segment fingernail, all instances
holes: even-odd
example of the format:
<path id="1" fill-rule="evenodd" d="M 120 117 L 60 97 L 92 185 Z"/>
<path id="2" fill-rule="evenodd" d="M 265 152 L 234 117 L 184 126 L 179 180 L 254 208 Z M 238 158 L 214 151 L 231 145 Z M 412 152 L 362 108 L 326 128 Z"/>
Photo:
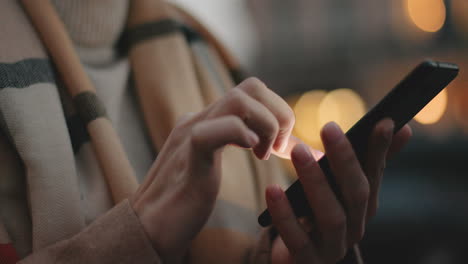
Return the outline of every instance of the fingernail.
<path id="1" fill-rule="evenodd" d="M 323 127 L 322 131 L 323 139 L 325 144 L 332 144 L 336 143 L 340 141 L 344 135 L 340 127 L 334 122 L 329 122 Z"/>
<path id="2" fill-rule="evenodd" d="M 304 166 L 313 159 L 313 157 L 310 151 L 308 146 L 304 144 L 298 144 L 294 149 L 292 154 L 293 156 L 294 161 L 296 161 L 298 165 L 303 166 Z"/>
<path id="3" fill-rule="evenodd" d="M 279 201 L 282 197 L 283 195 L 283 191 L 279 185 L 273 185 L 269 188 L 268 189 L 268 196 L 271 201 L 275 202 Z"/>
<path id="4" fill-rule="evenodd" d="M 256 133 L 255 133 L 252 131 L 248 131 L 248 141 L 249 145 L 253 147 L 254 146 L 258 144 L 259 142 L 259 138 Z"/>

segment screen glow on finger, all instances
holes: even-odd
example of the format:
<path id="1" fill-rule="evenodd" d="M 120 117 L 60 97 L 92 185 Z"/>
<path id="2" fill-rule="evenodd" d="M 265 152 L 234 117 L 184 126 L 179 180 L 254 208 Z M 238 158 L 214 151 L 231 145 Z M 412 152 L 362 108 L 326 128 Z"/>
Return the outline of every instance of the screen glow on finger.
<path id="1" fill-rule="evenodd" d="M 291 153 L 294 147 L 298 144 L 307 144 L 300 139 L 294 136 L 291 136 L 288 141 L 288 144 L 284 152 L 278 152 L 273 149 L 272 154 L 283 159 L 287 159 L 290 160 L 291 158 Z M 315 160 L 318 160 L 325 154 L 321 151 L 316 149 L 309 145 L 309 150 L 313 156 Z"/>

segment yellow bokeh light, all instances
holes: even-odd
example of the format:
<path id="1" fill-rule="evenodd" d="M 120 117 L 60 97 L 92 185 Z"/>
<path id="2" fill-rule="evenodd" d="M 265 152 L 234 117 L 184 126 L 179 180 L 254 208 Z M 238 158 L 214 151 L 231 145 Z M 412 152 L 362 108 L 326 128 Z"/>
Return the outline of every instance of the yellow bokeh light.
<path id="1" fill-rule="evenodd" d="M 418 122 L 422 124 L 433 124 L 439 121 L 445 112 L 447 107 L 448 97 L 446 89 L 444 89 L 427 105 L 413 118 Z"/>
<path id="2" fill-rule="evenodd" d="M 321 90 L 315 90 L 306 93 L 297 101 L 294 107 L 294 111 L 296 116 L 296 122 L 294 130 L 295 134 L 305 142 L 314 147 L 318 147 L 321 143 L 319 133 L 321 127 L 318 120 L 318 111 L 320 103 L 325 96 L 326 96 L 326 92 Z"/>
<path id="3" fill-rule="evenodd" d="M 407 1 L 407 10 L 410 17 L 414 24 L 419 28 L 424 31 L 429 32 L 437 32 L 444 25 L 446 16 L 446 8 L 443 0 L 404 0 Z"/>
<path id="4" fill-rule="evenodd" d="M 345 131 L 346 131 L 365 114 L 365 105 L 362 99 L 357 93 L 350 89 L 337 89 L 327 94 L 327 95 L 322 101 L 319 107 L 319 123 L 321 127 L 327 123 L 331 121 L 335 122 Z"/>

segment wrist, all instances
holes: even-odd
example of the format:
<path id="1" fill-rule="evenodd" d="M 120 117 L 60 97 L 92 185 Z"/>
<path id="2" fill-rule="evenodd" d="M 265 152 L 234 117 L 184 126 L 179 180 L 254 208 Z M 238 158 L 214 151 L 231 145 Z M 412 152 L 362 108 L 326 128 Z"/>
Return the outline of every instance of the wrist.
<path id="1" fill-rule="evenodd" d="M 129 197 L 130 204 L 135 213 L 138 218 L 143 229 L 154 250 L 158 253 L 163 263 L 184 263 L 184 261 L 188 256 L 188 246 L 184 247 L 178 243 L 171 243 L 174 234 L 171 234 L 171 228 L 167 228 L 166 225 L 158 216 L 169 217 L 165 214 L 159 214 L 153 212 L 165 212 L 165 210 L 156 208 L 159 207 L 154 203 L 149 205 L 134 195 L 130 199 Z M 169 232 L 165 232 L 166 229 Z"/>

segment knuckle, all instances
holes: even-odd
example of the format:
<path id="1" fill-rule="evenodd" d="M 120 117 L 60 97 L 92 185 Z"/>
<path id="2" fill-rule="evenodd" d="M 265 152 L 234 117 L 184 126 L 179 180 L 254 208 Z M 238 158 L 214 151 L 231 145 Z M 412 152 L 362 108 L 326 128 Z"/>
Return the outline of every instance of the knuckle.
<path id="1" fill-rule="evenodd" d="M 237 133 L 240 133 L 244 131 L 245 124 L 244 123 L 240 118 L 236 116 L 231 115 L 227 117 L 226 116 L 226 120 L 231 128 L 231 129 Z"/>
<path id="2" fill-rule="evenodd" d="M 337 161 L 344 164 L 352 164 L 358 161 L 355 155 L 354 151 L 350 145 L 343 142 L 343 143 L 338 145 L 336 150 L 335 150 L 337 154 L 336 157 Z"/>
<path id="3" fill-rule="evenodd" d="M 199 147 L 203 145 L 203 137 L 201 132 L 200 132 L 202 128 L 202 124 L 198 123 L 193 126 L 190 131 L 190 137 L 192 145 L 196 147 Z"/>
<path id="4" fill-rule="evenodd" d="M 246 96 L 244 92 L 238 89 L 232 89 L 226 98 L 226 104 L 230 109 L 230 110 L 243 118 L 247 116 L 249 112 L 248 107 L 248 105 L 246 101 Z"/>
<path id="5" fill-rule="evenodd" d="M 177 124 L 172 130 L 167 140 L 166 141 L 170 140 L 173 141 L 175 140 L 178 141 L 182 140 L 186 135 L 187 132 L 186 127 L 184 124 Z"/>
<path id="6" fill-rule="evenodd" d="M 333 228 L 337 230 L 346 230 L 346 226 L 347 220 L 346 216 L 342 210 L 335 210 L 337 211 L 333 217 L 330 222 L 330 226 Z"/>
<path id="7" fill-rule="evenodd" d="M 181 128 L 182 128 L 186 125 L 187 121 L 184 117 L 182 117 L 178 119 L 175 124 L 173 128 L 175 130 Z"/>
<path id="8" fill-rule="evenodd" d="M 285 111 L 281 111 L 277 116 L 279 124 L 286 129 L 288 129 L 292 127 L 294 127 L 295 121 L 295 116 L 293 110 L 288 106 Z"/>
<path id="9" fill-rule="evenodd" d="M 380 140 L 380 146 L 382 149 L 386 149 L 390 147 L 391 143 L 392 143 L 393 133 L 386 133 L 386 131 L 382 129 L 381 130 L 379 134 Z"/>
<path id="10" fill-rule="evenodd" d="M 355 207 L 361 208 L 367 204 L 370 196 L 370 189 L 368 185 L 369 184 L 360 184 L 362 185 L 358 188 L 356 190 L 353 196 L 353 202 Z"/>
<path id="11" fill-rule="evenodd" d="M 184 114 L 178 118 L 174 127 L 182 127 L 188 123 L 195 115 L 195 113 L 191 112 L 189 112 Z"/>
<path id="12" fill-rule="evenodd" d="M 183 134 L 185 131 L 186 133 L 186 124 L 176 124 L 171 131 L 170 135 L 178 138 L 184 135 Z"/>
<path id="13" fill-rule="evenodd" d="M 261 80 L 256 77 L 249 77 L 244 81 L 242 85 L 247 91 L 252 92 L 262 91 L 263 90 L 268 89 L 266 85 Z"/>
<path id="14" fill-rule="evenodd" d="M 259 135 L 260 135 L 262 139 L 266 140 L 268 142 L 273 142 L 276 138 L 278 135 L 279 129 L 279 125 L 277 120 L 273 117 L 267 116 L 259 125 Z"/>
<path id="15" fill-rule="evenodd" d="M 294 126 L 296 120 L 294 112 L 291 108 L 291 107 L 288 106 L 288 107 L 285 113 L 285 117 L 284 117 L 287 121 L 287 125 Z"/>
<path id="16" fill-rule="evenodd" d="M 305 238 L 297 241 L 292 250 L 293 255 L 303 255 L 311 251 L 310 249 L 313 245 L 311 240 L 307 238 Z"/>
<path id="17" fill-rule="evenodd" d="M 226 117 L 227 122 L 231 124 L 235 127 L 241 127 L 243 125 L 243 121 L 238 117 L 233 115 L 230 115 Z"/>
<path id="18" fill-rule="evenodd" d="M 279 130 L 279 126 L 278 122 L 273 121 L 268 123 L 267 132 L 266 130 L 267 135 L 266 136 L 267 140 L 272 141 L 276 138 L 277 135 Z"/>
<path id="19" fill-rule="evenodd" d="M 347 219 L 344 213 L 340 210 L 336 210 L 330 214 L 328 220 L 324 226 L 327 232 L 328 231 L 336 232 L 337 231 L 344 231 L 346 228 L 347 223 Z"/>
<path id="20" fill-rule="evenodd" d="M 242 90 L 238 89 L 230 89 L 227 95 L 228 100 L 235 102 L 242 101 L 241 99 L 243 98 L 244 92 Z"/>

